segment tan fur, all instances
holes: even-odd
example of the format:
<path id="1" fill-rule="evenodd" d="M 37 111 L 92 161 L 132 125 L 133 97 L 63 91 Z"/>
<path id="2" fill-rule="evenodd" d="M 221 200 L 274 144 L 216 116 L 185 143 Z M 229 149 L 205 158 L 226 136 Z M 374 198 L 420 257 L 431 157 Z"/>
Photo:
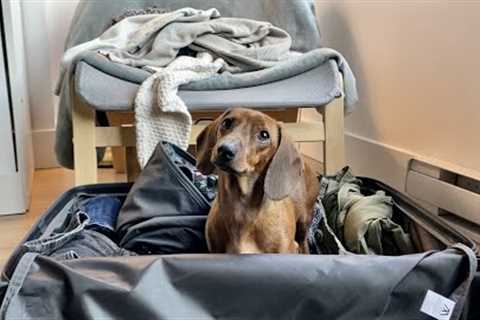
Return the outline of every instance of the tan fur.
<path id="1" fill-rule="evenodd" d="M 207 219 L 206 233 L 209 250 L 215 253 L 308 253 L 306 238 L 307 228 L 311 221 L 313 208 L 319 187 L 317 177 L 304 161 L 294 146 L 281 130 L 281 126 L 273 119 L 262 113 L 247 109 L 238 108 L 227 111 L 204 130 L 197 140 L 199 167 L 205 174 L 216 170 L 219 175 L 218 195 L 213 203 Z M 241 150 L 237 153 L 228 170 L 219 170 L 213 166 L 218 146 L 226 141 L 234 141 L 241 145 Z M 270 135 L 269 143 L 259 143 L 255 136 L 262 130 L 267 130 Z M 228 117 L 234 121 L 233 127 L 227 131 L 221 125 L 223 120 Z"/>

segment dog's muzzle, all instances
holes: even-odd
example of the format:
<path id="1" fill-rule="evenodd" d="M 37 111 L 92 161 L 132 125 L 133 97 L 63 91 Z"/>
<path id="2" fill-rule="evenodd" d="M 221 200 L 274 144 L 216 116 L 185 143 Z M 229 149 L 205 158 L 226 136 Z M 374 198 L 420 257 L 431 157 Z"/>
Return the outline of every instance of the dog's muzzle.
<path id="1" fill-rule="evenodd" d="M 235 145 L 231 144 L 223 144 L 217 148 L 217 157 L 216 161 L 220 164 L 227 164 L 232 161 L 235 157 L 237 152 Z"/>

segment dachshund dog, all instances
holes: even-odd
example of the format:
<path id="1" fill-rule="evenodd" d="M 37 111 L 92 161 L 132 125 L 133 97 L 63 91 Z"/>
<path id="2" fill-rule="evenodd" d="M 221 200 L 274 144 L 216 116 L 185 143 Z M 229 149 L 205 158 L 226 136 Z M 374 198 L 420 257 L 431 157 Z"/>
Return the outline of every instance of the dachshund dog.
<path id="1" fill-rule="evenodd" d="M 265 114 L 250 109 L 236 108 L 227 111 L 206 127 L 197 138 L 197 148 L 198 168 L 204 174 L 218 173 L 218 192 L 207 218 L 206 235 L 209 250 L 213 253 L 309 253 L 306 238 L 307 229 L 312 219 L 313 209 L 319 189 L 318 178 L 305 162 L 278 122 Z"/>

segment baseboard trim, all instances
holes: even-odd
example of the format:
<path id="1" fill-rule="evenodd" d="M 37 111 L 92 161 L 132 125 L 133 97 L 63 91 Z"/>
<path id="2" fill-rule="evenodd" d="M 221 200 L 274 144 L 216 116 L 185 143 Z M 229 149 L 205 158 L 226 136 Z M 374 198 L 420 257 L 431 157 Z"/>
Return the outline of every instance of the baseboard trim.
<path id="1" fill-rule="evenodd" d="M 368 176 L 380 180 L 401 191 L 405 191 L 405 184 L 409 163 L 413 159 L 419 156 L 415 153 L 393 146 L 354 134 L 350 132 L 345 132 L 346 159 L 349 166 L 351 166 L 354 173 L 359 176 Z M 323 158 L 323 149 L 321 143 L 316 144 L 302 144 L 301 147 L 302 152 L 314 160 L 322 162 Z"/>
<path id="2" fill-rule="evenodd" d="M 33 143 L 35 168 L 38 169 L 51 168 L 60 167 L 56 159 L 54 147 L 55 145 L 55 129 L 42 129 L 40 130 L 33 130 L 32 133 Z"/>

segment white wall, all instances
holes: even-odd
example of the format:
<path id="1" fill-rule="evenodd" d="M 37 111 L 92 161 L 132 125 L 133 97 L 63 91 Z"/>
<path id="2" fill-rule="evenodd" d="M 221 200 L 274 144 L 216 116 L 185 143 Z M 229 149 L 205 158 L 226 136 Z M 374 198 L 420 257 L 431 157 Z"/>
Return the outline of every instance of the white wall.
<path id="1" fill-rule="evenodd" d="M 402 188 L 405 171 L 409 158 L 424 157 L 440 160 L 445 166 L 472 172 L 480 172 L 480 106 L 480 85 L 477 78 L 480 73 L 480 43 L 478 39 L 480 28 L 480 1 L 358 1 L 317 1 L 319 23 L 326 45 L 337 49 L 346 56 L 357 76 L 360 98 L 357 110 L 346 119 L 348 160 L 359 174 L 375 176 Z M 310 154 L 319 157 L 319 153 L 310 150 Z M 314 117 L 310 112 L 306 117 Z"/>
<path id="2" fill-rule="evenodd" d="M 60 59 L 63 52 L 64 44 L 72 16 L 78 0 L 23 0 L 22 3 L 25 38 L 25 46 L 32 121 L 33 138 L 36 168 L 41 168 L 57 166 L 53 150 L 54 146 L 55 122 L 55 110 L 58 98 L 52 93 L 57 79 Z"/>

